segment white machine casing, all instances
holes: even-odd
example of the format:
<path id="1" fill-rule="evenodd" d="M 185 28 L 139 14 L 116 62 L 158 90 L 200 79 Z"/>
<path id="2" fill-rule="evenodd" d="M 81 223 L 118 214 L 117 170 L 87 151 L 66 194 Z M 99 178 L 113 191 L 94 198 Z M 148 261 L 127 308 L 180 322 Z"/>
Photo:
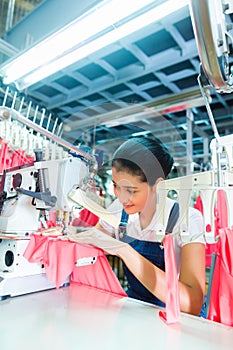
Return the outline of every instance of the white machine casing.
<path id="1" fill-rule="evenodd" d="M 70 157 L 63 159 L 52 160 L 35 162 L 34 165 L 26 166 L 21 166 L 6 170 L 4 176 L 4 190 L 7 199 L 4 202 L 0 216 L 0 233 L 1 237 L 0 242 L 0 300 L 10 296 L 14 296 L 52 288 L 56 288 L 54 284 L 47 280 L 43 266 L 38 263 L 30 263 L 25 259 L 23 255 L 30 238 L 30 233 L 35 232 L 46 222 L 42 220 L 41 212 L 56 212 L 65 213 L 72 212 L 74 206 L 74 202 L 68 198 L 68 194 L 72 189 L 82 185 L 83 181 L 87 178 L 89 173 L 88 166 L 85 161 L 77 157 Z M 43 172 L 44 182 L 52 197 L 56 197 L 56 202 L 53 208 L 40 199 L 17 191 L 13 182 L 16 175 L 21 179 L 20 188 L 36 194 L 36 188 L 37 174 L 41 171 Z M 66 283 L 70 282 L 67 279 Z"/>

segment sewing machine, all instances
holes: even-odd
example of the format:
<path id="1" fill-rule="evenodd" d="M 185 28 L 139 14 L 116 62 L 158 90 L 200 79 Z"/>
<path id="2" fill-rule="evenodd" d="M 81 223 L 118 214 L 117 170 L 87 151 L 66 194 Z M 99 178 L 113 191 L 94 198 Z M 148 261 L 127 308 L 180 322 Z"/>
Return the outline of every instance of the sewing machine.
<path id="1" fill-rule="evenodd" d="M 88 165 L 83 159 L 71 156 L 67 158 L 47 161 L 39 160 L 28 166 L 21 166 L 6 170 L 2 176 L 1 191 L 0 226 L 1 230 L 0 251 L 0 298 L 22 294 L 55 287 L 47 280 L 44 273 L 44 268 L 38 264 L 30 263 L 22 256 L 29 241 L 29 236 L 31 232 L 35 232 L 39 230 L 48 228 L 49 222 L 53 221 L 53 225 L 60 226 L 64 234 L 69 224 L 70 218 L 69 216 L 73 209 L 74 203 L 66 196 L 73 187 L 81 186 L 89 174 Z"/>

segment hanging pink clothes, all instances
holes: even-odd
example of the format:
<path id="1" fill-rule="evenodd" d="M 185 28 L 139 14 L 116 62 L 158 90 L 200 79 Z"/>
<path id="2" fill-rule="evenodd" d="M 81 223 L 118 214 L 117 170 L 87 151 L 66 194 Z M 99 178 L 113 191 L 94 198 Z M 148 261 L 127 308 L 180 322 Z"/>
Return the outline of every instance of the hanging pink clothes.
<path id="1" fill-rule="evenodd" d="M 215 237 L 218 236 L 219 232 L 220 229 L 228 227 L 228 210 L 226 196 L 225 192 L 222 190 L 218 190 L 217 195 L 216 209 L 215 218 L 216 222 Z"/>
<path id="2" fill-rule="evenodd" d="M 233 262 L 233 230 L 229 228 L 225 228 L 220 230 L 219 235 L 219 242 L 214 271 L 212 282 L 212 285 L 210 297 L 210 302 L 208 316 L 207 318 L 213 321 L 219 322 L 229 326 L 233 326 Z"/>
<path id="3" fill-rule="evenodd" d="M 176 260 L 174 251 L 173 234 L 166 234 L 163 240 L 164 250 L 165 267 L 166 273 L 166 289 L 167 287 L 166 296 L 166 312 L 160 311 L 159 314 L 160 318 L 167 324 L 171 324 L 177 322 L 179 318 L 180 314 L 179 288 L 178 287 L 178 276 Z"/>
<path id="4" fill-rule="evenodd" d="M 8 143 L 0 138 L 0 173 L 3 173 L 4 170 L 14 167 L 26 164 L 29 164 L 34 162 L 34 158 L 28 155 L 25 155 L 25 151 L 23 149 L 13 150 L 8 146 Z"/>
<path id="5" fill-rule="evenodd" d="M 228 211 L 225 192 L 223 190 L 219 190 L 217 191 L 216 202 L 214 208 L 214 236 L 215 238 L 219 235 L 219 230 L 228 226 Z M 214 243 L 206 243 L 206 267 L 210 267 L 211 266 L 212 256 L 218 249 L 218 242 Z M 195 204 L 194 207 L 199 210 L 202 214 L 204 213 L 203 204 L 200 196 L 198 196 Z M 208 227 L 207 226 L 206 231 L 208 231 Z"/>
<path id="6" fill-rule="evenodd" d="M 24 253 L 24 257 L 30 262 L 38 262 L 44 265 L 47 278 L 55 284 L 58 289 L 63 284 L 70 275 L 71 283 L 84 284 L 122 296 L 127 296 L 109 264 L 107 259 L 102 250 L 89 245 L 85 245 L 75 242 L 60 239 L 59 237 L 38 235 L 39 234 L 31 234 L 29 243 Z M 83 258 L 88 258 L 97 257 L 96 262 L 92 264 L 83 266 L 75 266 L 76 260 Z"/>
<path id="7" fill-rule="evenodd" d="M 0 173 L 1 173 L 10 166 L 10 161 L 11 157 L 9 149 L 7 142 L 4 142 L 1 138 L 0 147 Z"/>
<path id="8" fill-rule="evenodd" d="M 11 158 L 11 162 L 10 167 L 14 167 L 26 164 L 33 163 L 34 160 L 33 157 L 25 155 L 25 151 L 22 149 L 18 149 L 13 152 Z"/>

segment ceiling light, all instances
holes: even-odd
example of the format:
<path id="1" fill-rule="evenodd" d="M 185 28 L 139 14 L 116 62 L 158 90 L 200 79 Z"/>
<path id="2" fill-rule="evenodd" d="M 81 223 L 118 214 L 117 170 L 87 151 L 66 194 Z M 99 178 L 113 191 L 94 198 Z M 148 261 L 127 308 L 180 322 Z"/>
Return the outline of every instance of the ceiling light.
<path id="1" fill-rule="evenodd" d="M 156 6 L 158 2 L 153 0 L 134 0 L 132 5 L 132 0 L 107 0 L 102 2 L 86 13 L 72 22 L 10 61 L 0 66 L 0 75 L 3 76 L 3 83 L 8 84 L 14 82 L 19 90 L 23 89 L 82 59 L 114 42 L 115 42 L 150 24 L 159 20 L 164 17 L 185 6 L 188 5 L 189 0 L 170 0 Z"/>

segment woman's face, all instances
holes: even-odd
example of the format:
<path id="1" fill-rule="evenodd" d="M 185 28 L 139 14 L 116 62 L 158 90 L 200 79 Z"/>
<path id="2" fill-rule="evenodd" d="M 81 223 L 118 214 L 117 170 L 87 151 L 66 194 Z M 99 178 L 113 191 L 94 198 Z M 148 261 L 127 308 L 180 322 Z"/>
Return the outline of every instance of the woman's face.
<path id="1" fill-rule="evenodd" d="M 124 171 L 118 171 L 118 173 L 114 167 L 112 167 L 112 180 L 114 188 L 114 194 L 119 200 L 123 206 L 126 213 L 130 214 L 134 214 L 138 212 L 140 213 L 151 203 L 155 203 L 155 192 L 152 187 L 149 186 L 147 182 L 141 182 L 139 176 L 134 176 Z"/>

